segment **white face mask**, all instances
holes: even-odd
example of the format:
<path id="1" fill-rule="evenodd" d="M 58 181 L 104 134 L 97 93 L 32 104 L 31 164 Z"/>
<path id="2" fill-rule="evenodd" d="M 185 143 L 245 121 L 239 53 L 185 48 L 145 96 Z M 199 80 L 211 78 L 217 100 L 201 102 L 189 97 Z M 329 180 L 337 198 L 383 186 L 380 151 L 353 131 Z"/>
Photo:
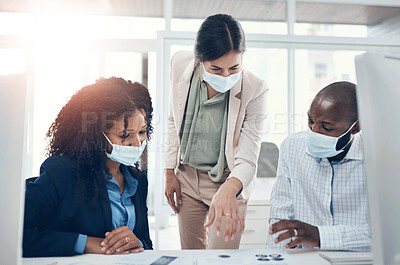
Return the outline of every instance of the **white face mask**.
<path id="1" fill-rule="evenodd" d="M 108 141 L 112 146 L 112 151 L 110 155 L 106 150 L 105 152 L 108 158 L 114 161 L 122 164 L 128 166 L 134 166 L 135 164 L 138 160 L 146 146 L 147 142 L 147 140 L 144 141 L 140 147 L 130 146 L 117 145 L 112 143 L 103 131 L 103 134 Z"/>
<path id="2" fill-rule="evenodd" d="M 203 66 L 203 80 L 209 84 L 212 88 L 218 92 L 223 93 L 224 93 L 230 90 L 238 81 L 242 79 L 242 71 L 241 69 L 239 73 L 232 74 L 226 77 L 210 73 L 205 70 L 204 65 Z"/>
<path id="3" fill-rule="evenodd" d="M 328 158 L 333 157 L 343 152 L 346 147 L 348 146 L 351 141 L 351 136 L 347 143 L 341 148 L 337 151 L 337 145 L 339 140 L 348 134 L 357 122 L 352 124 L 348 130 L 339 137 L 334 137 L 310 131 L 308 131 L 307 138 L 307 144 L 309 152 L 314 156 L 320 158 Z"/>

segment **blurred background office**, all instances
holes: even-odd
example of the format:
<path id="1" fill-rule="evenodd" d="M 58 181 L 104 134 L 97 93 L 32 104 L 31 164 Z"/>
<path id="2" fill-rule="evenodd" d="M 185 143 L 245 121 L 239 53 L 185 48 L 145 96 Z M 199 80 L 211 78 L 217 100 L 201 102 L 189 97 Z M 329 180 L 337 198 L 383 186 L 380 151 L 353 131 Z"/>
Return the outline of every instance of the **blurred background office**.
<path id="1" fill-rule="evenodd" d="M 156 249 L 180 249 L 176 218 L 164 199 L 164 176 L 161 162 L 168 102 L 169 76 L 169 60 L 177 50 L 192 50 L 195 34 L 204 18 L 214 13 L 229 13 L 240 21 L 246 34 L 248 48 L 244 56 L 244 63 L 247 68 L 267 82 L 269 89 L 267 123 L 257 177 L 262 188 L 256 191 L 249 204 L 246 230 L 242 240 L 241 248 L 264 247 L 266 235 L 269 201 L 269 190 L 273 183 L 278 154 L 278 147 L 288 134 L 307 129 L 307 110 L 311 100 L 321 88 L 334 81 L 345 80 L 356 83 L 354 56 L 368 51 L 396 55 L 400 55 L 400 1 L 394 0 L 132 0 L 0 0 L 0 76 L 18 76 L 19 80 L 26 80 L 28 91 L 28 159 L 26 167 L 29 176 L 38 176 L 40 164 L 44 161 L 45 137 L 47 130 L 61 108 L 72 94 L 86 84 L 90 84 L 100 77 L 116 76 L 144 83 L 149 89 L 154 101 L 155 109 L 154 121 L 155 133 L 147 151 L 147 163 L 149 183 L 149 195 L 148 199 L 151 233 Z"/>

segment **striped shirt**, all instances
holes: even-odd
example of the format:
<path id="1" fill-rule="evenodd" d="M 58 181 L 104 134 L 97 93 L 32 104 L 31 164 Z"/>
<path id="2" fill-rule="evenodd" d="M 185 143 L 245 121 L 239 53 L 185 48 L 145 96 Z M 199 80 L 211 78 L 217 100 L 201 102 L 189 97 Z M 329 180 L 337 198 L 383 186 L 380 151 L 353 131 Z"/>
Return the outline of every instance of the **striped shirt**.
<path id="1" fill-rule="evenodd" d="M 307 143 L 307 132 L 302 132 L 287 137 L 281 146 L 276 180 L 271 195 L 271 212 L 269 222 L 271 224 L 283 219 L 298 220 L 318 227 L 320 236 L 320 249 L 328 250 L 350 250 L 369 251 L 371 242 L 368 211 L 367 189 L 363 155 L 362 139 L 361 132 L 355 135 L 351 146 L 345 157 L 340 161 L 329 162 L 327 158 L 322 159 L 314 157 L 308 152 Z M 267 237 L 267 248 L 283 248 L 291 239 L 286 240 L 276 244 L 273 241 L 277 234 Z"/>

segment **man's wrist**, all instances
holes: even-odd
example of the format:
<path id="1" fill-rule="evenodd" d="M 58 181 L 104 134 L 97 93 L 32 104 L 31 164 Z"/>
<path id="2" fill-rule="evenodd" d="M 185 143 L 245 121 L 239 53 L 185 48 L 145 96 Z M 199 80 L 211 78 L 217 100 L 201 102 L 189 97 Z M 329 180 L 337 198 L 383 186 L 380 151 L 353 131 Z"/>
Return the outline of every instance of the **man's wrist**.
<path id="1" fill-rule="evenodd" d="M 342 249 L 342 242 L 341 233 L 339 228 L 340 227 L 331 225 L 329 226 L 317 226 L 319 234 L 320 249 L 325 250 L 338 250 Z"/>

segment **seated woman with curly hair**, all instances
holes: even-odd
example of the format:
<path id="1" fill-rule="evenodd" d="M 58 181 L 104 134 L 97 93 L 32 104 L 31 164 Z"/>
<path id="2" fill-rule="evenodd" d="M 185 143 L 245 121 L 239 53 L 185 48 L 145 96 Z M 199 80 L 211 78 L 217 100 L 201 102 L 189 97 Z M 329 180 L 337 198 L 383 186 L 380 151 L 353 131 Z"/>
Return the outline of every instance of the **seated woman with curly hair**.
<path id="1" fill-rule="evenodd" d="M 47 136 L 49 140 L 48 157 L 41 166 L 39 177 L 28 181 L 26 188 L 23 247 L 23 257 L 44 256 L 68 256 L 85 253 L 110 254 L 122 254 L 135 253 L 152 248 L 149 232 L 146 201 L 148 190 L 147 173 L 139 167 L 138 160 L 146 146 L 147 141 L 153 129 L 151 124 L 153 108 L 148 90 L 141 84 L 114 77 L 98 80 L 95 84 L 84 87 L 76 93 L 62 109 L 48 131 Z"/>

